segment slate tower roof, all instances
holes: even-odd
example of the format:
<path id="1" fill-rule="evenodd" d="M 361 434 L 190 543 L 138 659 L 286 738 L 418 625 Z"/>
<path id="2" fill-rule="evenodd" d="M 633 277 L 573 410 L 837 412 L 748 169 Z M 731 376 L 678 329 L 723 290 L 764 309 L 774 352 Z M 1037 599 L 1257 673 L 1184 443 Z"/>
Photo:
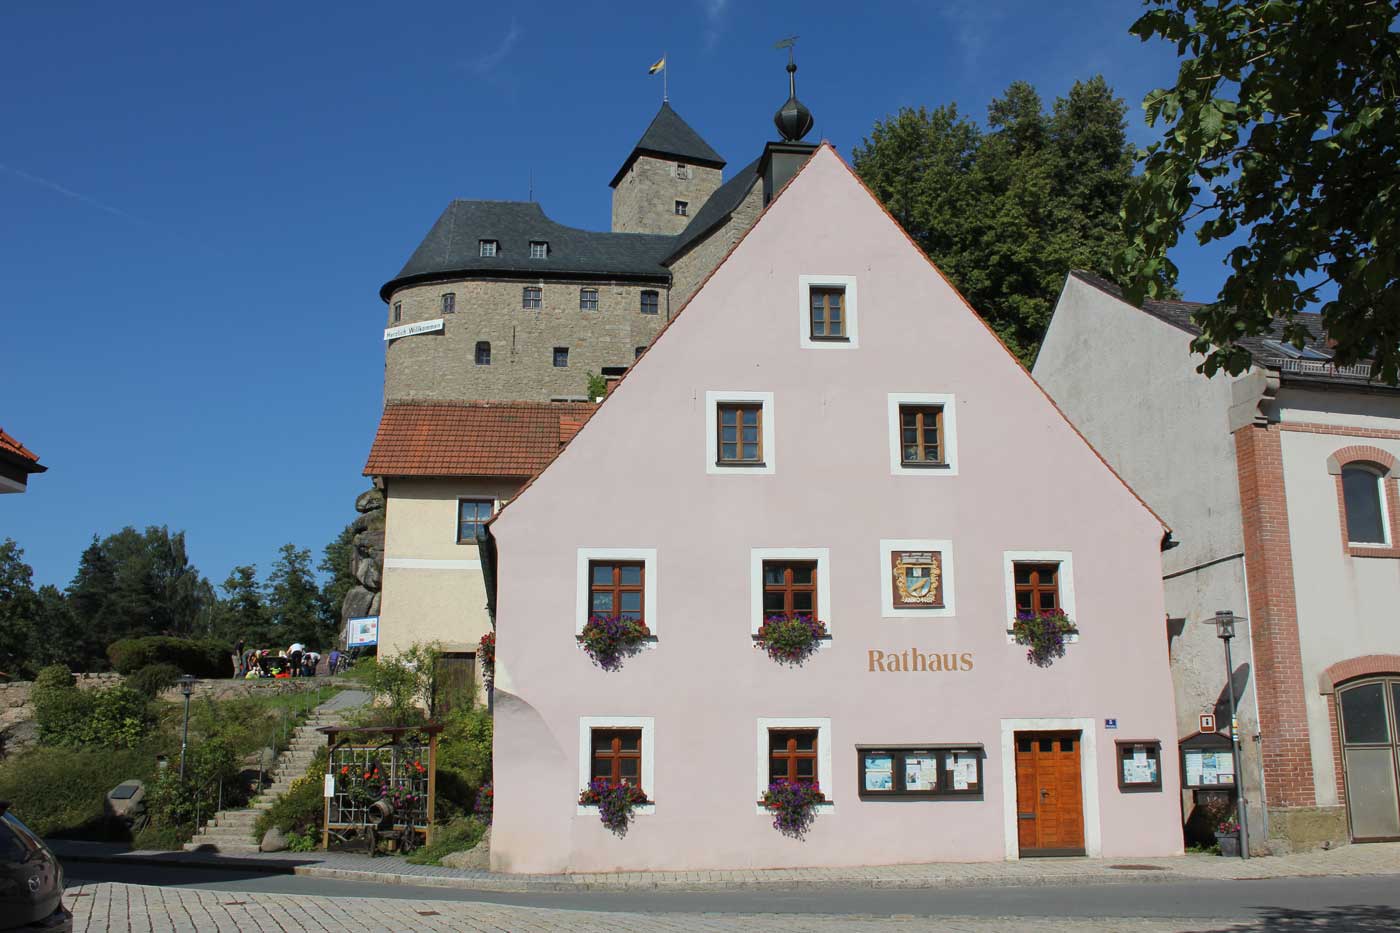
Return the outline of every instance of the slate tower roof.
<path id="1" fill-rule="evenodd" d="M 610 187 L 615 187 L 640 155 L 648 155 L 679 160 L 694 164 L 722 169 L 726 162 L 708 143 L 675 112 L 668 102 L 663 102 L 660 109 L 644 133 L 610 183 Z"/>

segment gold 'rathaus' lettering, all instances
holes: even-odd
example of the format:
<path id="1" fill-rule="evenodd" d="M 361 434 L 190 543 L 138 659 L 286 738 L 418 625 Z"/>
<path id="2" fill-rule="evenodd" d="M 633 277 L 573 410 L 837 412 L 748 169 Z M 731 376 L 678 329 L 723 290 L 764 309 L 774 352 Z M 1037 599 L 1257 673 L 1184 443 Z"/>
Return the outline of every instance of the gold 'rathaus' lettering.
<path id="1" fill-rule="evenodd" d="M 972 652 L 952 653 L 926 653 L 908 648 L 898 652 L 888 652 L 877 649 L 868 649 L 868 672 L 944 672 L 971 671 L 974 665 Z"/>

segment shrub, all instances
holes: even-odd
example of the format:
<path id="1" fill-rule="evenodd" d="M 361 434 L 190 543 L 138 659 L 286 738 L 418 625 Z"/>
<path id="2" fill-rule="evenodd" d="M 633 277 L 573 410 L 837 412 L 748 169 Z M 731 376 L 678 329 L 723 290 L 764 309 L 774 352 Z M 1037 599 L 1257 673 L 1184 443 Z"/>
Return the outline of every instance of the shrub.
<path id="1" fill-rule="evenodd" d="M 125 686 L 117 686 L 106 690 L 92 691 L 92 712 L 86 730 L 78 734 L 78 744 L 103 745 L 114 747 L 130 747 L 138 742 L 148 734 L 153 724 L 148 698 Z"/>
<path id="2" fill-rule="evenodd" d="M 587 621 L 579 638 L 581 645 L 596 664 L 604 670 L 615 671 L 621 667 L 623 660 L 637 653 L 651 634 L 642 621 L 607 615 L 593 615 Z"/>
<path id="3" fill-rule="evenodd" d="M 138 638 L 123 639 L 112 643 L 107 650 L 108 657 L 117 672 L 126 675 L 134 674 L 141 668 L 160 663 L 167 663 L 176 667 L 181 673 L 203 678 L 224 679 L 233 677 L 232 649 L 217 640 L 184 638 L 162 636 L 146 636 Z"/>
<path id="4" fill-rule="evenodd" d="M 764 649 L 771 659 L 784 664 L 800 666 L 815 652 L 822 639 L 829 635 L 825 623 L 809 616 L 797 616 L 775 615 L 765 618 L 756 636 L 756 644 Z"/>
<path id="5" fill-rule="evenodd" d="M 71 675 L 63 668 L 50 667 L 42 671 L 31 694 L 39 729 L 40 743 L 68 747 L 88 745 L 121 748 L 130 747 L 148 735 L 153 722 L 146 697 L 124 686 L 117 686 L 105 690 L 81 691 L 73 683 Z"/>
<path id="6" fill-rule="evenodd" d="M 474 817 L 457 818 L 435 827 L 433 841 L 430 845 L 417 849 L 407 857 L 407 861 L 413 864 L 439 865 L 443 857 L 456 852 L 470 850 L 479 843 L 487 828 L 487 824 Z"/>
<path id="7" fill-rule="evenodd" d="M 122 839 L 127 837 L 121 825 L 107 820 L 104 815 L 105 794 L 125 780 L 142 780 L 150 788 L 161 746 L 149 742 L 131 749 L 65 748 L 36 747 L 0 762 L 0 799 L 10 801 L 14 812 L 41 836 Z"/>
<path id="8" fill-rule="evenodd" d="M 180 669 L 169 663 L 156 663 L 141 668 L 127 678 L 123 685 L 146 697 L 153 699 L 166 689 L 175 685 L 180 675 Z"/>
<path id="9" fill-rule="evenodd" d="M 408 649 L 390 657 L 380 657 L 369 667 L 365 683 L 373 695 L 377 715 L 387 719 L 388 724 L 399 726 L 416 724 L 424 720 L 423 712 L 432 701 L 435 676 L 441 651 L 437 643 L 423 644 L 415 643 Z"/>
<path id="10" fill-rule="evenodd" d="M 480 787 L 492 777 L 492 762 L 493 721 L 489 713 L 480 707 L 453 710 L 444 720 L 442 733 L 438 736 L 436 795 L 436 820 L 443 821 L 473 812 L 480 798 Z"/>
<path id="11" fill-rule="evenodd" d="M 493 782 L 488 781 L 478 789 L 473 814 L 477 819 L 489 826 L 493 821 L 494 799 L 494 789 Z"/>

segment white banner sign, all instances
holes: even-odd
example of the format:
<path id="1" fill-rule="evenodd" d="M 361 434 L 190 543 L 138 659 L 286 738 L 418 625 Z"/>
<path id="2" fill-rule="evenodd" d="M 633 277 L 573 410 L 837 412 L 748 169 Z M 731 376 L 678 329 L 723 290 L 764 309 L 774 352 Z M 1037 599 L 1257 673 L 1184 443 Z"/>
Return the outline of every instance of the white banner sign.
<path id="1" fill-rule="evenodd" d="M 378 616 L 350 618 L 347 622 L 347 648 L 377 645 L 377 631 L 379 620 Z"/>
<path id="2" fill-rule="evenodd" d="M 426 321 L 389 328 L 384 331 L 384 338 L 385 342 L 401 337 L 444 330 L 444 319 L 436 319 L 434 320 Z"/>

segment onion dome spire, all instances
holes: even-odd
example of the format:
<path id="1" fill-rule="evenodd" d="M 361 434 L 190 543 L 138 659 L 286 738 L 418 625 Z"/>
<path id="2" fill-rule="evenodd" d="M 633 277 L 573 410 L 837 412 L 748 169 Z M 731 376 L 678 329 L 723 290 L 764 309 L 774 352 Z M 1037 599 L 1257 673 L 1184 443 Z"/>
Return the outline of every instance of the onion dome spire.
<path id="1" fill-rule="evenodd" d="M 775 114 L 774 122 L 782 139 L 787 142 L 797 142 L 814 127 L 814 119 L 809 109 L 797 99 L 795 88 L 795 76 L 797 69 L 793 56 L 793 48 L 797 36 L 778 42 L 776 48 L 787 48 L 789 52 L 789 61 L 786 68 L 789 77 L 790 97 Z"/>

